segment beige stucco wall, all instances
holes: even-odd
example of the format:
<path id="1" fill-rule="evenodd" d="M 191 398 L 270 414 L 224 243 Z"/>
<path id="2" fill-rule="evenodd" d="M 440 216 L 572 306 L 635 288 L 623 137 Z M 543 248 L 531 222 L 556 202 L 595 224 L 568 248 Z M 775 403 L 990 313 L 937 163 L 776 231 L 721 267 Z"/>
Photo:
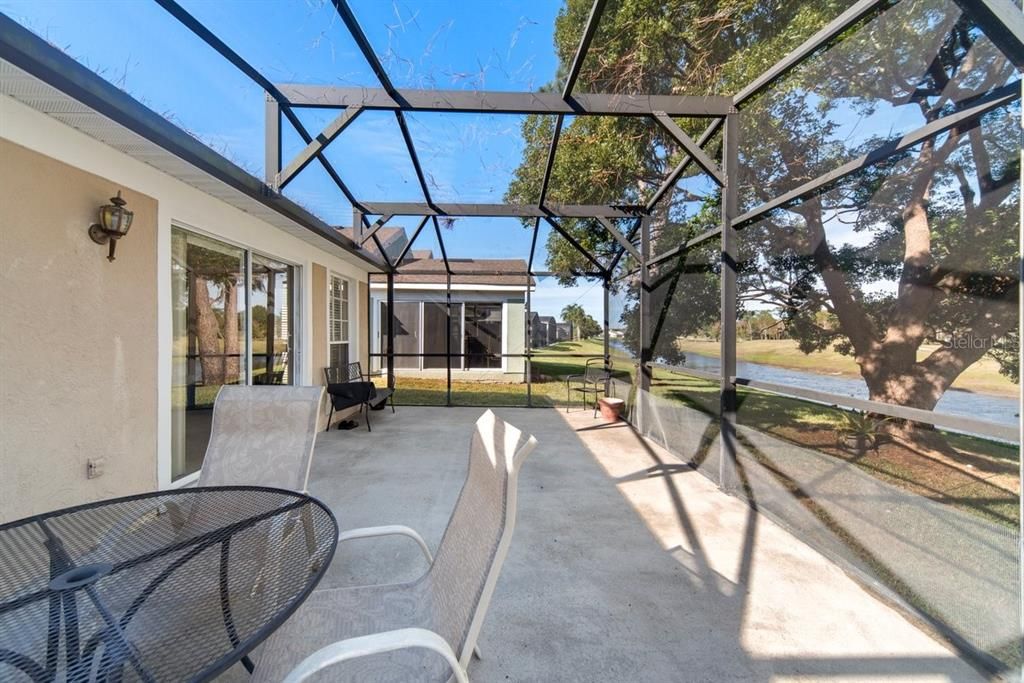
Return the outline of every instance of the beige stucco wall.
<path id="1" fill-rule="evenodd" d="M 312 319 L 311 323 L 312 345 L 312 380 L 314 384 L 324 384 L 323 368 L 328 365 L 329 351 L 328 353 L 327 304 L 328 287 L 326 266 L 313 262 L 311 277 L 312 288 L 311 295 L 311 301 Z"/>
<path id="2" fill-rule="evenodd" d="M 157 200 L 0 138 L 0 464 L 0 522 L 92 500 L 154 489 L 157 483 L 157 408 L 158 388 L 157 321 Z M 106 247 L 93 243 L 85 231 L 97 219 L 97 209 L 120 189 L 135 215 L 131 230 L 117 247 L 116 262 L 107 262 Z M 86 479 L 88 458 L 104 458 L 104 473 L 96 479 Z"/>

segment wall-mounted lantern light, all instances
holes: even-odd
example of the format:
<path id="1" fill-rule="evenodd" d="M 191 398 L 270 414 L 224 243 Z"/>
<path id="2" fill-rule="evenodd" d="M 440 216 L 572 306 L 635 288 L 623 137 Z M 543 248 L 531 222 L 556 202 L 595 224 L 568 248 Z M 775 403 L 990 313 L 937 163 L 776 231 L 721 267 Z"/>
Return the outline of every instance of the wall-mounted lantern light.
<path id="1" fill-rule="evenodd" d="M 115 250 L 117 241 L 128 233 L 133 219 L 133 212 L 126 209 L 126 202 L 121 196 L 120 189 L 116 196 L 110 199 L 110 204 L 104 205 L 99 209 L 100 223 L 92 224 L 89 228 L 88 232 L 93 241 L 99 244 L 109 244 L 108 261 L 115 261 Z"/>

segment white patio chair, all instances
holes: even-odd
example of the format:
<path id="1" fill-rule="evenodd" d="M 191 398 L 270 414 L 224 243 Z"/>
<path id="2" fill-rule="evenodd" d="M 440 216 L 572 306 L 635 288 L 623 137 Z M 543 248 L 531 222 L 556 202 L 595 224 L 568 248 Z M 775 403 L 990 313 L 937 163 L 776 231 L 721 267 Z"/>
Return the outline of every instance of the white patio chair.
<path id="1" fill-rule="evenodd" d="M 408 583 L 316 590 L 301 608 L 262 646 L 253 675 L 253 682 L 296 683 L 311 677 L 325 681 L 467 681 L 466 671 L 511 540 L 516 514 L 516 493 L 519 468 L 538 443 L 487 411 L 478 421 L 472 436 L 466 480 L 434 558 L 420 535 L 407 527 L 391 526 L 352 530 L 338 536 L 340 541 L 398 534 L 414 539 L 422 549 L 431 566 L 421 578 Z"/>
<path id="2" fill-rule="evenodd" d="M 223 486 L 240 485 L 263 486 L 306 492 L 324 392 L 324 387 L 262 386 L 228 385 L 221 387 L 215 400 L 210 437 L 198 481 L 198 486 Z M 195 527 L 202 519 L 201 505 L 193 505 L 191 510 L 185 511 L 172 504 L 161 504 L 152 511 L 166 517 L 176 533 L 191 521 Z M 126 518 L 118 521 L 99 542 L 98 548 L 121 539 L 125 533 L 141 522 L 138 518 Z"/>
<path id="3" fill-rule="evenodd" d="M 320 386 L 252 385 L 226 385 L 221 387 L 215 400 L 209 439 L 197 486 L 229 486 L 233 485 L 262 486 L 308 492 L 308 483 L 325 389 Z M 302 515 L 302 522 L 310 552 L 315 551 L 315 543 L 308 515 Z M 194 524 L 199 521 L 203 513 L 200 505 L 194 505 L 189 516 Z M 284 534 L 291 533 L 290 523 Z M 212 512 L 219 517 L 221 510 Z"/>
<path id="4" fill-rule="evenodd" d="M 222 386 L 215 401 L 209 442 L 197 485 L 202 486 L 262 486 L 306 492 L 324 392 L 324 387 L 300 387 L 273 385 L 239 386 Z M 227 514 L 225 497 L 199 498 L 185 505 L 155 500 L 151 509 L 116 521 L 82 562 L 103 562 L 118 555 L 116 546 L 127 543 L 137 555 L 221 528 L 225 518 L 242 518 L 251 511 L 238 509 L 238 515 Z M 307 508 L 283 517 L 266 530 L 262 543 L 247 542 L 248 551 L 258 554 L 261 570 L 252 583 L 227 595 L 223 585 L 220 594 L 165 596 L 157 592 L 147 598 L 147 607 L 133 618 L 127 631 L 130 635 L 154 628 L 150 623 L 160 612 L 160 600 L 190 600 L 201 605 L 220 605 L 226 597 L 237 613 L 260 609 L 260 604 L 275 604 L 270 591 L 279 591 L 280 552 L 290 543 L 303 537 L 312 562 L 311 571 L 318 566 L 316 539 Z M 206 565 L 205 571 L 218 571 L 219 551 L 216 547 L 189 561 L 190 570 Z M 188 628 L 187 624 L 161 626 L 168 638 L 174 637 L 174 628 Z M 124 610 L 126 604 L 108 602 L 113 607 Z M 251 670 L 248 658 L 242 663 Z M 163 534 L 153 532 L 155 528 L 164 530 Z"/>
<path id="5" fill-rule="evenodd" d="M 198 482 L 198 486 L 239 485 L 269 486 L 305 492 L 307 488 L 324 388 L 271 385 L 248 386 L 228 385 L 219 390 L 214 406 L 210 437 Z"/>

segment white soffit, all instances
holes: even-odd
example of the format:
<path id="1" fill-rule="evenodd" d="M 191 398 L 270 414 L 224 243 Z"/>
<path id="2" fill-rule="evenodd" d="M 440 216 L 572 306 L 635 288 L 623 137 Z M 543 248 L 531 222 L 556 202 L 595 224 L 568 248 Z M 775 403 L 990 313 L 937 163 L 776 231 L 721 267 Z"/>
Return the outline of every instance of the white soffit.
<path id="1" fill-rule="evenodd" d="M 201 170 L 123 126 L 111 120 L 43 81 L 29 74 L 7 61 L 0 59 L 0 92 L 79 131 L 204 192 L 320 249 L 364 269 L 373 269 L 365 261 Z"/>

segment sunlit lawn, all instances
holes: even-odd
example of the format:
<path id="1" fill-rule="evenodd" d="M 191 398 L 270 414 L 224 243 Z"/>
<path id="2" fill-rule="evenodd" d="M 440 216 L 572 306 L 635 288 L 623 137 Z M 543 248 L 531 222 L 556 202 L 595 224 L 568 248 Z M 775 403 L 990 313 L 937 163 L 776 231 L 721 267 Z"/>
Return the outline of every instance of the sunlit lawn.
<path id="1" fill-rule="evenodd" d="M 535 406 L 565 406 L 567 399 L 566 376 L 583 373 L 588 357 L 599 358 L 602 354 L 602 343 L 593 339 L 577 342 L 562 342 L 536 351 L 532 360 L 533 380 L 530 390 L 529 404 Z M 528 406 L 527 385 L 521 381 L 501 382 L 452 378 L 452 405 L 485 406 Z M 402 376 L 396 380 L 396 404 L 417 405 L 446 405 L 446 379 Z M 623 356 L 612 356 L 617 367 L 628 373 L 632 362 Z M 578 405 L 579 395 L 572 397 L 574 405 Z M 574 357 L 579 353 L 586 357 Z"/>
<path id="2" fill-rule="evenodd" d="M 955 433 L 939 431 L 947 447 L 940 451 L 912 446 L 881 434 L 877 447 L 853 448 L 841 442 L 841 427 L 845 424 L 844 411 L 833 407 L 745 388 L 739 388 L 737 417 L 739 424 L 770 434 L 787 442 L 848 461 L 877 478 L 923 496 L 947 503 L 1016 529 L 1019 519 L 1018 446 Z M 719 397 L 717 383 L 691 376 L 656 369 L 653 378 L 652 393 L 713 416 L 717 416 Z M 744 452 L 759 456 L 750 443 Z"/>

